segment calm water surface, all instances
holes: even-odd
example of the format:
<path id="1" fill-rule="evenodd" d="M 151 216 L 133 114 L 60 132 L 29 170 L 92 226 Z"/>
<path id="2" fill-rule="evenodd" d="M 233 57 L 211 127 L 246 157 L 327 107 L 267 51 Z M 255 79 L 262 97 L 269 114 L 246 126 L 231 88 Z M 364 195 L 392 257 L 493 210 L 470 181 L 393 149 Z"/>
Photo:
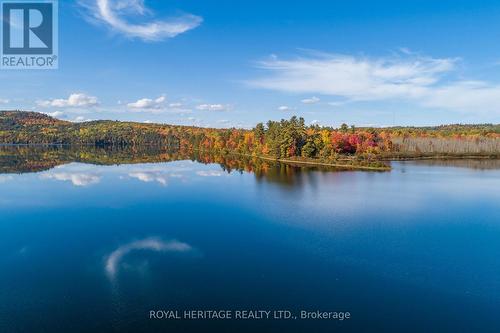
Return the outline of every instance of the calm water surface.
<path id="1" fill-rule="evenodd" d="M 458 164 L 411 162 L 392 163 L 393 171 L 380 173 L 352 171 L 338 172 L 302 169 L 273 165 L 264 172 L 226 172 L 220 165 L 181 160 L 161 163 L 102 166 L 71 162 L 38 172 L 0 174 L 0 332 L 296 332 L 500 332 L 500 169 L 472 162 Z M 239 309 L 349 311 L 353 319 L 346 321 L 154 321 L 147 318 L 151 309 Z"/>

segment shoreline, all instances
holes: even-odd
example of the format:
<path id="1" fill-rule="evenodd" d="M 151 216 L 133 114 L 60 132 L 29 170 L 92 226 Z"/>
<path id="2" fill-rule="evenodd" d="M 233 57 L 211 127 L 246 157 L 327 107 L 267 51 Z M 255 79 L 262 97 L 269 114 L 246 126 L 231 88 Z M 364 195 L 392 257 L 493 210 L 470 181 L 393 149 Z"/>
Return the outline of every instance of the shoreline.
<path id="1" fill-rule="evenodd" d="M 319 166 L 337 168 L 350 169 L 357 170 L 384 171 L 390 171 L 392 168 L 389 166 L 382 167 L 376 166 L 367 166 L 346 164 L 332 163 L 317 161 L 305 160 L 283 159 L 278 159 L 269 157 L 248 155 L 257 158 L 269 161 L 272 161 L 287 164 L 295 164 L 313 166 Z"/>

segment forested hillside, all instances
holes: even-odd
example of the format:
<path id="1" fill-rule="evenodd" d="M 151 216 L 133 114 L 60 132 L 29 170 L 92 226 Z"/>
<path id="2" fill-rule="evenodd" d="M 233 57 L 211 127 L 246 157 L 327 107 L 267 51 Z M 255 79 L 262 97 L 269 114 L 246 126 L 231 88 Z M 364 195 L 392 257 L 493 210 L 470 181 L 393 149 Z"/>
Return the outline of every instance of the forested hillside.
<path id="1" fill-rule="evenodd" d="M 77 123 L 58 120 L 41 113 L 14 111 L 0 112 L 0 144 L 60 144 L 106 146 L 112 145 L 133 146 L 156 145 L 186 151 L 200 150 L 268 157 L 278 159 L 317 159 L 329 161 L 354 157 L 358 160 L 374 160 L 378 158 L 394 156 L 413 156 L 439 154 L 450 155 L 481 155 L 498 156 L 500 152 L 500 125 L 451 125 L 435 127 L 356 128 L 343 125 L 337 129 L 328 127 L 306 126 L 303 118 L 293 117 L 289 120 L 269 121 L 265 124 L 261 123 L 251 130 L 235 129 L 215 129 L 169 125 L 111 121 L 96 121 Z"/>
<path id="2" fill-rule="evenodd" d="M 0 113 L 0 143 L 31 144 L 56 144 L 109 145 L 131 145 L 152 144 L 173 145 L 177 144 L 176 138 L 170 136 L 168 132 L 168 127 L 152 124 L 111 121 L 96 121 L 81 123 L 75 123 L 58 120 L 43 114 L 32 112 L 6 111 Z"/>

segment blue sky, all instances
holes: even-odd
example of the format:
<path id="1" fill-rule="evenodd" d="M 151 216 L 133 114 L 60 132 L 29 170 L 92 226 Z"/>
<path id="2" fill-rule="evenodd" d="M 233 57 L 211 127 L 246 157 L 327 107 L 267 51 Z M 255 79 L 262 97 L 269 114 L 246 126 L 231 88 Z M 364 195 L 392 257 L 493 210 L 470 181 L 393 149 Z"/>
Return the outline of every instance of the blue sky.
<path id="1" fill-rule="evenodd" d="M 218 1 L 83 0 L 79 1 L 59 1 L 59 70 L 0 71 L 0 109 L 22 109 L 40 111 L 66 120 L 111 119 L 158 122 L 217 127 L 249 127 L 261 121 L 301 116 L 309 123 L 338 126 L 342 123 L 373 126 L 500 122 L 500 3 L 493 1 L 278 1 Z"/>

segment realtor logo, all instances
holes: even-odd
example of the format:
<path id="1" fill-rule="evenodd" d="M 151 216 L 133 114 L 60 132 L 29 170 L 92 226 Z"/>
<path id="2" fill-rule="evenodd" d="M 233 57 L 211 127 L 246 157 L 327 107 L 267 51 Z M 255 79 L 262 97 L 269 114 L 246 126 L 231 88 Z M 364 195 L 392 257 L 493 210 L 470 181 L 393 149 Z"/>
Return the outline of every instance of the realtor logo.
<path id="1" fill-rule="evenodd" d="M 1 0 L 2 31 L 1 54 L 1 69 L 55 69 L 58 67 L 57 12 L 57 2 L 54 0 L 35 0 L 27 1 Z"/>

